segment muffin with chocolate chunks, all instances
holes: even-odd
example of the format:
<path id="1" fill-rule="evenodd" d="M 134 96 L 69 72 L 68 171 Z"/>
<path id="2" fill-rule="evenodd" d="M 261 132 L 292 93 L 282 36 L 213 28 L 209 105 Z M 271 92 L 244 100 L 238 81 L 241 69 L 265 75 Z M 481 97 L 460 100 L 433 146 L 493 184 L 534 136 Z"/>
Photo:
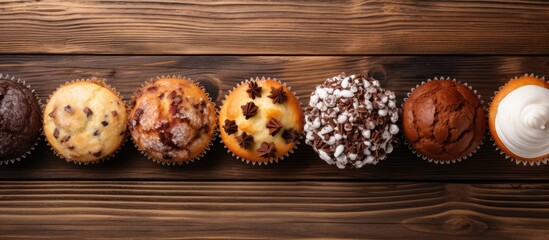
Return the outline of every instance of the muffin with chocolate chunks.
<path id="1" fill-rule="evenodd" d="M 126 129 L 126 108 L 119 94 L 102 80 L 94 78 L 89 80 L 80 80 L 63 85 L 56 90 L 49 99 L 44 111 L 44 133 L 49 143 L 58 155 L 69 161 L 82 164 L 94 163 L 113 155 L 124 141 Z"/>
<path id="2" fill-rule="evenodd" d="M 129 129 L 136 146 L 146 155 L 156 162 L 169 165 L 186 163 L 202 156 L 209 147 L 215 133 L 217 116 L 214 105 L 204 90 L 189 79 L 173 76 L 166 77 L 162 76 L 136 90 L 132 98 L 132 107 L 129 117 Z"/>
<path id="3" fill-rule="evenodd" d="M 32 91 L 24 82 L 9 76 L 0 74 L 0 164 L 12 163 L 26 156 L 36 143 L 40 134 L 41 126 L 41 111 L 39 101 Z"/>
<path id="4" fill-rule="evenodd" d="M 234 155 L 249 163 L 256 164 L 266 164 L 277 160 L 289 154 L 296 146 L 303 131 L 303 113 L 299 101 L 286 85 L 274 79 L 266 78 L 257 78 L 246 81 L 233 89 L 226 98 L 220 111 L 219 121 L 222 140 L 225 145 Z"/>
<path id="5" fill-rule="evenodd" d="M 305 108 L 306 122 L 305 126 L 306 138 L 306 143 L 312 146 L 322 160 L 341 169 L 348 167 L 360 168 L 366 164 L 376 164 L 387 157 L 399 143 L 398 139 L 395 135 L 400 131 L 396 123 L 399 117 L 397 105 L 394 92 L 381 88 L 379 81 L 367 76 L 357 75 L 347 76 L 343 74 L 327 79 L 323 84 L 319 85 L 311 95 L 309 105 Z"/>

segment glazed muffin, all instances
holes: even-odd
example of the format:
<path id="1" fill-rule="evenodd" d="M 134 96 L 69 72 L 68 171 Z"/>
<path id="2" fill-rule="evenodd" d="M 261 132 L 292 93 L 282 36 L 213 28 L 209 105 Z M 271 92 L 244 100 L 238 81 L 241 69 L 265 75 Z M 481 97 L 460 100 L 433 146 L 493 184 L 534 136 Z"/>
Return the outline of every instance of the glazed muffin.
<path id="1" fill-rule="evenodd" d="M 455 162 L 466 158 L 476 151 L 482 142 L 486 127 L 485 111 L 479 98 L 472 89 L 454 80 L 440 78 L 436 78 L 419 86 L 410 94 L 403 107 L 403 131 L 409 145 L 425 159 L 439 163 L 446 163 Z"/>
<path id="2" fill-rule="evenodd" d="M 219 114 L 219 122 L 222 141 L 234 156 L 242 159 L 248 163 L 257 164 L 266 164 L 282 158 L 294 149 L 303 131 L 303 114 L 298 100 L 288 87 L 275 79 L 267 78 L 256 78 L 244 82 L 232 90 L 225 100 Z"/>
<path id="3" fill-rule="evenodd" d="M 129 117 L 129 126 L 132 137 L 137 147 L 147 156 L 156 162 L 169 165 L 180 164 L 195 160 L 202 156 L 209 147 L 215 133 L 216 125 L 216 111 L 214 105 L 204 90 L 189 79 L 174 76 L 168 78 L 163 76 L 137 89 L 132 98 L 132 107 Z"/>
<path id="4" fill-rule="evenodd" d="M 68 161 L 83 164 L 93 163 L 113 155 L 119 148 L 125 139 L 127 111 L 123 102 L 118 93 L 112 88 L 101 80 L 95 78 L 90 80 L 80 80 L 62 85 L 51 96 L 44 110 L 44 133 L 49 143 L 57 154 Z"/>
<path id="5" fill-rule="evenodd" d="M 306 143 L 312 146 L 322 160 L 341 169 L 348 167 L 360 168 L 367 164 L 376 164 L 387 157 L 399 143 L 398 136 L 399 129 L 396 124 L 399 118 L 399 113 L 394 92 L 381 88 L 379 81 L 367 76 L 357 75 L 346 76 L 344 73 L 328 79 L 312 93 L 309 104 L 305 109 L 306 119 L 305 131 L 306 135 Z"/>
<path id="6" fill-rule="evenodd" d="M 549 83 L 538 77 L 532 74 L 513 79 L 509 82 L 497 92 L 491 104 L 489 114 L 489 123 L 492 136 L 499 149 L 518 163 L 528 164 L 532 165 L 535 164 L 546 163 L 549 158 Z"/>
<path id="7" fill-rule="evenodd" d="M 34 94 L 30 87 L 26 86 L 24 82 L 9 76 L 0 74 L 0 164 L 12 163 L 26 156 L 36 143 L 40 133 L 41 127 L 41 109 L 38 99 Z"/>

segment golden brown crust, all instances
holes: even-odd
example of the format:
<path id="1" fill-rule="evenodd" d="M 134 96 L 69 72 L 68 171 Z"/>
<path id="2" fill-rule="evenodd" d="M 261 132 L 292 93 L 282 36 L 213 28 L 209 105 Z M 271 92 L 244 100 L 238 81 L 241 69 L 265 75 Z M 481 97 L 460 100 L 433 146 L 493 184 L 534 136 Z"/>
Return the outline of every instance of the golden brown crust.
<path id="1" fill-rule="evenodd" d="M 404 104 L 402 117 L 403 123 L 403 131 L 406 138 L 410 145 L 422 155 L 434 160 L 441 161 L 446 161 L 458 159 L 471 153 L 481 144 L 486 127 L 485 111 L 480 101 L 473 91 L 462 84 L 447 80 L 435 80 L 424 84 L 416 89 Z"/>
<path id="2" fill-rule="evenodd" d="M 52 148 L 61 156 L 70 161 L 81 163 L 96 162 L 109 156 L 116 152 L 125 138 L 126 122 L 126 108 L 120 96 L 112 89 L 102 81 L 95 79 L 84 81 L 78 81 L 66 84 L 57 89 L 52 95 L 47 104 L 44 111 L 44 133 Z"/>
<path id="3" fill-rule="evenodd" d="M 520 157 L 512 153 L 503 143 L 497 134 L 495 126 L 495 121 L 499 104 L 507 95 L 516 89 L 523 86 L 528 85 L 535 85 L 540 86 L 545 88 L 549 88 L 549 83 L 546 82 L 538 78 L 531 76 L 524 76 L 512 80 L 502 87 L 495 96 L 491 104 L 489 111 L 489 125 L 490 131 L 494 140 L 500 149 L 508 155 L 513 158 L 517 160 L 530 162 L 534 162 L 543 160 L 549 157 L 549 154 L 535 158 L 526 158 Z"/>
<path id="4" fill-rule="evenodd" d="M 130 130 L 133 140 L 140 150 L 158 162 L 170 164 L 187 162 L 201 156 L 208 148 L 215 133 L 217 116 L 214 105 L 206 94 L 204 90 L 191 81 L 186 79 L 175 77 L 162 77 L 137 89 L 132 97 L 132 108 L 129 115 L 129 122 Z"/>
<path id="5" fill-rule="evenodd" d="M 294 141 L 287 143 L 283 136 L 285 131 L 293 129 L 299 134 L 303 133 L 304 116 L 298 100 L 288 88 L 279 82 L 271 79 L 254 81 L 261 87 L 261 97 L 255 95 L 253 100 L 247 91 L 249 88 L 249 83 L 244 83 L 235 88 L 226 98 L 219 114 L 219 122 L 221 137 L 227 148 L 236 155 L 244 159 L 254 162 L 268 162 L 273 159 L 268 152 L 264 152 L 264 157 L 260 156 L 260 152 L 265 150 L 267 145 L 260 149 L 263 142 L 268 143 L 274 143 L 274 147 L 276 151 L 274 159 L 280 158 L 294 148 L 296 143 Z M 242 106 L 250 102 L 253 102 L 258 108 L 257 113 L 248 119 L 244 116 Z M 246 149 L 240 146 L 237 137 L 242 136 L 243 131 L 251 135 L 254 140 L 250 147 Z M 234 120 L 239 129 L 236 133 L 228 134 L 224 128 L 225 120 Z M 272 86 L 277 89 L 282 87 L 287 99 L 274 98 L 270 98 Z M 272 118 L 277 120 L 271 122 L 271 133 L 267 125 Z M 278 121 L 282 126 L 280 130 L 276 132 Z M 283 103 L 272 103 L 283 99 Z M 270 133 L 276 134 L 272 137 Z"/>

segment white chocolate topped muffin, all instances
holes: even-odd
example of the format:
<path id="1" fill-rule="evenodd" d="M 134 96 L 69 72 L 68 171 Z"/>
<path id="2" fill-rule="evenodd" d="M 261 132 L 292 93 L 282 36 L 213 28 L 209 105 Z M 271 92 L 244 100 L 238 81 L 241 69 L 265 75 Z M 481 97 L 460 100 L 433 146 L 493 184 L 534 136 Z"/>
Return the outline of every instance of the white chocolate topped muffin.
<path id="1" fill-rule="evenodd" d="M 183 78 L 175 77 L 162 77 L 136 90 L 132 100 L 133 107 L 130 113 L 129 125 L 131 134 L 135 143 L 141 151 L 157 162 L 170 165 L 184 163 L 200 157 L 208 148 L 215 133 L 217 117 L 215 107 L 204 90 L 191 81 Z"/>
<path id="2" fill-rule="evenodd" d="M 78 81 L 63 85 L 54 92 L 47 104 L 44 111 L 44 133 L 50 144 L 59 155 L 69 161 L 84 163 L 94 162 L 104 158 L 114 153 L 124 140 L 126 128 L 126 108 L 121 98 L 103 82 L 98 80 Z"/>
<path id="3" fill-rule="evenodd" d="M 219 122 L 221 128 L 221 137 L 226 146 L 232 153 L 241 158 L 254 163 L 265 163 L 281 157 L 293 149 L 303 131 L 304 117 L 299 101 L 285 85 L 275 80 L 269 79 L 254 79 L 246 82 L 236 87 L 226 98 L 220 111 Z"/>

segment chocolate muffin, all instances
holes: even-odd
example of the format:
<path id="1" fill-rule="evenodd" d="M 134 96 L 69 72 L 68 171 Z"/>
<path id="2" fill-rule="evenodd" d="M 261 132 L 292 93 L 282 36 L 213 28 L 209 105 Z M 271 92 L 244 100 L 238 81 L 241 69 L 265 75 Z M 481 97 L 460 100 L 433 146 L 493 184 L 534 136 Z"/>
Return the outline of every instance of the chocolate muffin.
<path id="1" fill-rule="evenodd" d="M 58 88 L 49 99 L 44 111 L 44 133 L 49 143 L 58 155 L 68 161 L 80 164 L 96 163 L 113 155 L 119 148 L 125 139 L 127 112 L 125 105 L 117 92 L 102 80 L 94 78 L 87 80 L 80 80 L 65 84 Z"/>
<path id="2" fill-rule="evenodd" d="M 0 164 L 14 162 L 24 157 L 35 144 L 39 136 L 41 127 L 41 111 L 39 102 L 37 98 L 31 90 L 24 83 L 6 75 L 4 76 L 0 74 Z"/>
<path id="3" fill-rule="evenodd" d="M 445 163 L 456 162 L 469 156 L 477 150 L 482 141 L 486 128 L 486 113 L 481 101 L 474 91 L 463 84 L 448 78 L 436 78 L 421 85 L 414 90 L 404 104 L 403 109 L 403 131 L 409 145 L 422 156 L 430 161 Z"/>
<path id="4" fill-rule="evenodd" d="M 169 165 L 186 163 L 201 157 L 209 147 L 215 133 L 217 117 L 215 107 L 204 90 L 189 79 L 174 76 L 172 77 L 160 77 L 136 90 L 132 98 L 132 107 L 129 117 L 129 127 L 134 142 L 141 152 L 156 162 Z"/>
<path id="5" fill-rule="evenodd" d="M 237 157 L 249 163 L 262 165 L 276 161 L 291 153 L 298 142 L 303 131 L 304 117 L 298 98 L 294 95 L 286 85 L 274 79 L 268 78 L 254 78 L 246 81 L 233 89 L 225 99 L 219 115 L 219 123 L 221 127 L 221 138 L 226 147 Z"/>
<path id="6" fill-rule="evenodd" d="M 360 168 L 366 164 L 376 164 L 387 157 L 399 143 L 396 134 L 400 131 L 396 123 L 398 121 L 399 115 L 394 92 L 381 88 L 379 81 L 367 76 L 357 75 L 348 76 L 343 74 L 328 79 L 312 93 L 309 104 L 305 109 L 306 121 L 305 127 L 306 137 L 306 143 L 312 146 L 321 159 L 342 169 L 348 167 Z"/>

